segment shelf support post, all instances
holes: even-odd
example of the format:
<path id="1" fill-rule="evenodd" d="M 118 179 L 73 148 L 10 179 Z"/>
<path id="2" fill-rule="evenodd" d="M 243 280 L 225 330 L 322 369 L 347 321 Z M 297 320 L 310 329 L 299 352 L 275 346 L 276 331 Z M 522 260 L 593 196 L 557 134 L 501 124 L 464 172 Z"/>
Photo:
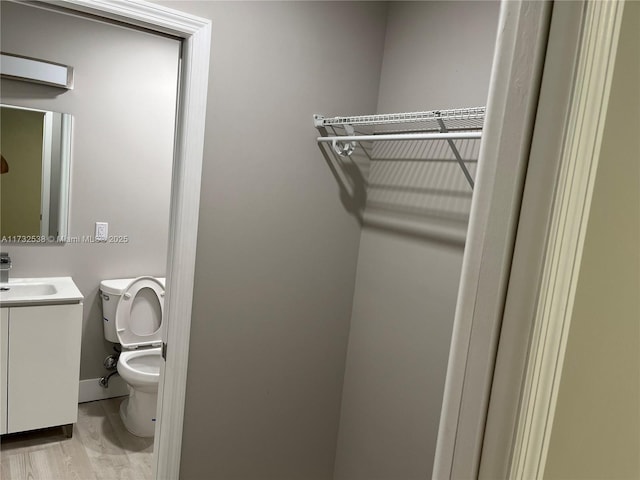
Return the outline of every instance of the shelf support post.
<path id="1" fill-rule="evenodd" d="M 468 182 L 472 189 L 474 188 L 474 181 L 469 172 L 457 148 L 457 147 L 452 139 L 446 139 L 454 155 Z M 441 118 L 437 118 L 441 133 L 448 133 L 448 130 L 445 125 Z"/>

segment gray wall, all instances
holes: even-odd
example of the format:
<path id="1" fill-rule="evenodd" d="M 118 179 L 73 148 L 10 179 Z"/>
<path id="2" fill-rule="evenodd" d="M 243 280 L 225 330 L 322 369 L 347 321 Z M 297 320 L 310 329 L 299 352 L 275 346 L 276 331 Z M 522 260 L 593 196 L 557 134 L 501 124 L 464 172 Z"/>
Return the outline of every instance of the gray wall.
<path id="1" fill-rule="evenodd" d="M 200 219 L 181 472 L 181 479 L 301 480 L 341 478 L 424 478 L 430 471 L 441 400 L 469 201 L 459 170 L 440 165 L 418 172 L 405 163 L 373 162 L 370 177 L 366 167 L 340 163 L 317 147 L 310 114 L 343 115 L 485 104 L 498 7 L 481 3 L 287 2 L 174 2 L 161 4 L 213 20 L 213 32 Z M 18 83 L 13 97 L 30 98 L 23 103 L 75 114 L 72 234 L 92 234 L 93 221 L 110 221 L 112 233 L 125 233 L 137 241 L 124 246 L 70 245 L 63 247 L 16 247 L 10 249 L 19 275 L 73 275 L 87 297 L 85 338 L 102 336 L 96 291 L 100 278 L 163 272 L 166 231 L 168 196 L 152 216 L 141 195 L 119 190 L 113 198 L 114 172 L 128 171 L 149 191 L 158 185 L 147 178 L 169 178 L 171 134 L 160 135 L 148 119 L 173 115 L 164 105 L 144 104 L 147 117 L 129 107 L 140 102 L 138 89 L 124 89 L 97 107 L 89 95 L 115 92 L 116 68 L 98 73 L 105 61 L 126 61 L 122 71 L 134 71 L 137 64 L 147 73 L 161 62 L 131 43 L 165 42 L 175 59 L 176 43 L 123 29 L 117 35 L 134 59 L 115 46 L 98 56 L 95 49 L 106 42 L 106 26 L 91 22 L 91 43 L 70 41 L 67 26 L 43 20 L 30 25 L 6 21 L 5 11 L 27 8 L 3 3 L 3 50 L 12 51 L 4 39 L 32 27 L 69 45 L 55 55 L 39 37 L 20 40 L 21 53 L 70 64 L 97 77 L 84 81 L 78 72 L 76 90 L 53 97 L 50 89 L 41 89 L 36 100 Z M 428 193 L 427 199 L 381 194 L 380 190 L 413 190 L 443 184 L 446 191 Z M 171 93 L 148 79 L 143 89 L 172 99 Z M 124 204 L 136 203 L 136 215 L 122 215 Z M 103 349 L 82 353 L 102 360 Z M 167 146 L 151 156 L 149 147 Z M 151 135 L 153 143 L 141 141 L 143 133 Z M 169 78 L 155 71 L 149 78 Z M 152 158 L 153 164 L 132 163 Z"/>
<path id="2" fill-rule="evenodd" d="M 72 276 L 85 297 L 81 373 L 81 378 L 93 378 L 103 375 L 102 361 L 112 346 L 103 339 L 101 306 L 98 295 L 99 282 L 103 279 L 144 275 L 164 275 L 168 234 L 168 219 L 179 43 L 174 40 L 116 26 L 8 2 L 1 2 L 1 42 L 3 51 L 71 65 L 75 68 L 75 88 L 71 91 L 3 79 L 1 102 L 73 114 L 72 164 L 70 234 L 74 236 L 93 235 L 95 221 L 108 221 L 111 235 L 129 235 L 129 244 L 74 244 L 46 246 L 2 245 L 2 250 L 9 252 L 13 260 L 12 277 L 50 276 Z"/>
<path id="3" fill-rule="evenodd" d="M 376 147 L 369 177 L 365 223 L 361 238 L 335 469 L 335 480 L 430 479 L 437 435 L 463 252 L 471 192 L 458 166 L 440 159 L 451 158 L 446 146 L 430 141 L 428 146 Z M 390 2 L 377 112 L 384 113 L 486 105 L 499 10 L 499 2 Z M 465 158 L 476 158 L 478 145 L 464 144 Z M 402 160 L 414 157 L 424 158 L 422 162 Z"/>
<path id="4" fill-rule="evenodd" d="M 213 20 L 212 48 L 200 216 L 181 471 L 181 479 L 272 479 L 277 480 L 328 479 L 332 478 L 346 347 L 352 303 L 360 225 L 351 213 L 352 201 L 342 193 L 315 140 L 312 114 L 368 113 L 375 110 L 386 22 L 386 4 L 358 2 L 162 2 L 167 6 Z"/>

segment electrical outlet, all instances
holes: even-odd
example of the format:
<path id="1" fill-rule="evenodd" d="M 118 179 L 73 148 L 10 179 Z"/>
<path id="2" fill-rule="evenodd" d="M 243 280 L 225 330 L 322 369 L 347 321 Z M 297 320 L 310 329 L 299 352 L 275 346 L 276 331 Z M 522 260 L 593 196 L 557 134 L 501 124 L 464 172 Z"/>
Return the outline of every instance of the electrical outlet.
<path id="1" fill-rule="evenodd" d="M 108 235 L 108 223 L 104 222 L 96 222 L 95 225 L 95 240 L 98 241 L 103 241 L 101 242 L 107 241 Z"/>

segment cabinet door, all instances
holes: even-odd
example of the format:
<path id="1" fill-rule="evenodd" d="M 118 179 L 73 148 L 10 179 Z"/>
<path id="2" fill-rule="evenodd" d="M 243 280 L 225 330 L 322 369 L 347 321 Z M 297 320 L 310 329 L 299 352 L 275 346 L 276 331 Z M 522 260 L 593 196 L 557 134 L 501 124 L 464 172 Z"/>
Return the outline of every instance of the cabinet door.
<path id="1" fill-rule="evenodd" d="M 80 353 L 82 322 L 82 304 L 31 307 L 11 307 L 10 312 L 9 333 L 7 423 L 9 433 L 77 422 Z"/>
<path id="2" fill-rule="evenodd" d="M 7 433 L 7 406 L 6 402 L 7 394 L 7 367 L 8 345 L 8 334 L 9 312 L 9 308 L 1 308 L 0 311 L 0 434 L 4 434 Z"/>

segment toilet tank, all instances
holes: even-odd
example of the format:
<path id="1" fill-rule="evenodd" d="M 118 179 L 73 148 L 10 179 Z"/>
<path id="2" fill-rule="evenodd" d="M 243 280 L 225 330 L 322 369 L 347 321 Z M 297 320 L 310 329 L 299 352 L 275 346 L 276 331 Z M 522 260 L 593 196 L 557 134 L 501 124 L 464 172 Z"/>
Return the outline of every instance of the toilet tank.
<path id="1" fill-rule="evenodd" d="M 118 279 L 104 280 L 100 283 L 100 295 L 102 300 L 103 322 L 104 335 L 105 339 L 113 343 L 120 343 L 116 330 L 115 321 L 117 306 L 121 296 L 126 288 L 135 278 Z M 165 285 L 165 278 L 157 278 L 164 285 Z"/>

